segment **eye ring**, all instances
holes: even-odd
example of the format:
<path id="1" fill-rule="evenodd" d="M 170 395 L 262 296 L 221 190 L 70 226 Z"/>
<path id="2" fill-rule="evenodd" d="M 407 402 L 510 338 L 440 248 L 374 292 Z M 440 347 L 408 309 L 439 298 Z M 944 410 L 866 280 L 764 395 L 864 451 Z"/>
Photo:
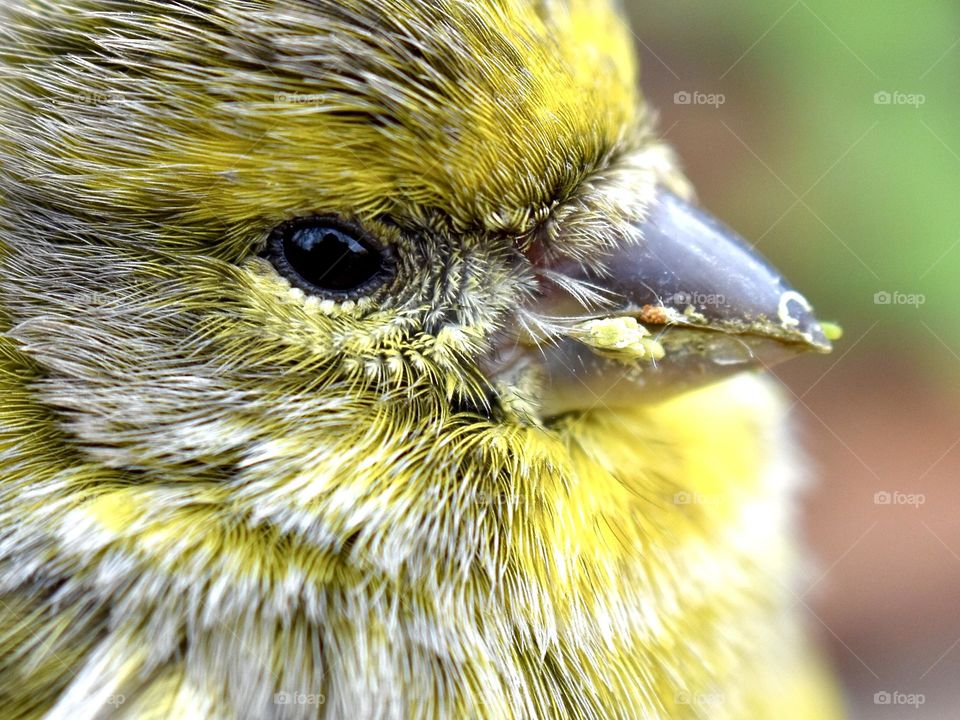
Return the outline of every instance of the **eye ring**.
<path id="1" fill-rule="evenodd" d="M 261 255 L 271 263 L 280 275 L 304 292 L 326 298 L 341 300 L 356 299 L 370 294 L 394 277 L 396 270 L 396 259 L 392 248 L 378 240 L 356 223 L 335 216 L 318 215 L 300 217 L 285 221 L 271 231 L 265 249 Z"/>

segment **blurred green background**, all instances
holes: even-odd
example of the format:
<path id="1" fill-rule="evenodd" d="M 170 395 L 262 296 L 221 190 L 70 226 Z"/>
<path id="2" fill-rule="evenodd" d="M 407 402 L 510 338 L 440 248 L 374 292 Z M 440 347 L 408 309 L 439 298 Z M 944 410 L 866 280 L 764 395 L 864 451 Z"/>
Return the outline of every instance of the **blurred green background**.
<path id="1" fill-rule="evenodd" d="M 812 300 L 822 318 L 840 321 L 847 333 L 831 357 L 803 358 L 778 370 L 818 480 L 806 495 L 802 524 L 817 561 L 797 593 L 844 680 L 854 718 L 956 718 L 960 704 L 960 520 L 960 255 L 960 4 L 953 0 L 921 0 L 913 4 L 890 0 L 728 0 L 722 3 L 626 0 L 643 66 L 643 87 L 659 116 L 660 133 L 675 146 L 703 204 L 748 238 Z M 911 705 L 896 693 L 923 696 Z"/>

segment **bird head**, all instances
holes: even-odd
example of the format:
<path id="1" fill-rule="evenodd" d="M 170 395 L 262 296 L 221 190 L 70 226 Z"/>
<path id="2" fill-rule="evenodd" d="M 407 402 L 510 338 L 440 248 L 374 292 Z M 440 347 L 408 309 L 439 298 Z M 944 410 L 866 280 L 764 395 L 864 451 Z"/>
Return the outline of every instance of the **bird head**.
<path id="1" fill-rule="evenodd" d="M 85 462 L 173 493 L 215 488 L 219 498 L 281 525 L 355 538 L 370 517 L 387 515 L 413 532 L 439 498 L 449 503 L 474 481 L 494 485 L 540 472 L 565 473 L 563 420 L 575 414 L 624 412 L 803 350 L 826 350 L 829 344 L 805 300 L 744 243 L 697 208 L 672 151 L 660 141 L 638 89 L 632 36 L 607 0 L 534 1 L 276 0 L 269 2 L 115 2 L 72 0 L 53 4 L 13 3 L 4 8 L 0 123 L 2 302 L 9 333 L 33 367 L 32 388 Z"/>

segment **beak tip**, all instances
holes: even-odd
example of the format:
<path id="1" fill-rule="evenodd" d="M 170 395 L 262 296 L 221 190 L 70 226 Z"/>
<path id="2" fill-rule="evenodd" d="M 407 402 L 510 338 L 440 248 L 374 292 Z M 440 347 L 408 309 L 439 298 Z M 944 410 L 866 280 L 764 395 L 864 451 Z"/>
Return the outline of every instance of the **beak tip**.
<path id="1" fill-rule="evenodd" d="M 813 351 L 822 354 L 827 354 L 831 353 L 833 349 L 833 345 L 824 332 L 819 322 L 815 322 L 811 327 L 807 335 L 810 348 Z"/>
<path id="2" fill-rule="evenodd" d="M 793 290 L 787 290 L 781 294 L 778 310 L 778 314 L 781 326 L 786 333 L 788 339 L 792 339 L 812 351 L 825 354 L 832 351 L 831 334 L 816 317 L 808 300 L 801 294 Z"/>

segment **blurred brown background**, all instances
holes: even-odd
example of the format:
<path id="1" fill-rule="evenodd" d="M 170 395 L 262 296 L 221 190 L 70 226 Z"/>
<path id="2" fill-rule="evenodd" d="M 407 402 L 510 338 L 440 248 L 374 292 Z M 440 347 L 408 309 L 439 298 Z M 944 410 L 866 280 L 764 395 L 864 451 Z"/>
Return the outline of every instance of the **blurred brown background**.
<path id="1" fill-rule="evenodd" d="M 643 85 L 651 104 L 659 110 L 661 133 L 676 147 L 704 205 L 752 240 L 814 303 L 822 318 L 839 320 L 847 333 L 832 356 L 801 359 L 777 371 L 794 403 L 793 413 L 819 477 L 805 501 L 804 528 L 819 564 L 800 600 L 811 608 L 811 620 L 844 680 L 853 718 L 960 718 L 960 357 L 960 18 L 960 4 L 953 0 L 871 0 L 730 0 L 718 4 L 683 0 L 626 0 L 643 63 Z"/>

